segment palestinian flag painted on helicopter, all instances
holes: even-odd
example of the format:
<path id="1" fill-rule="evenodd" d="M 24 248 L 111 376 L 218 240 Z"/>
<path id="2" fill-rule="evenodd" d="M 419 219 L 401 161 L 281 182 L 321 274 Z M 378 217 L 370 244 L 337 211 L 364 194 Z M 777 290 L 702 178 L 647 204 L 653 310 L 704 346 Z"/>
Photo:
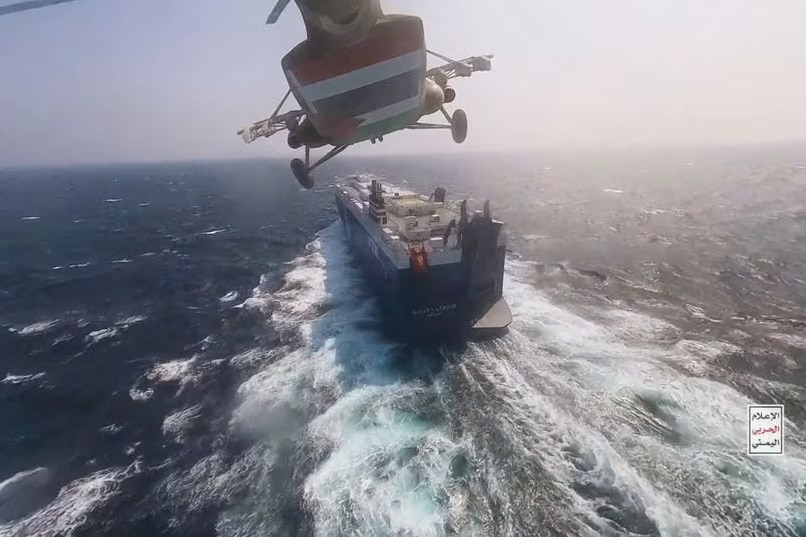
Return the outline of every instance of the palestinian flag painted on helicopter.
<path id="1" fill-rule="evenodd" d="M 308 116 L 318 131 L 337 144 L 355 143 L 400 129 L 420 118 L 426 67 L 426 54 L 421 21 L 413 16 L 379 23 L 367 38 L 350 48 L 334 54 L 308 60 L 286 68 L 286 74 L 293 93 L 309 112 Z"/>

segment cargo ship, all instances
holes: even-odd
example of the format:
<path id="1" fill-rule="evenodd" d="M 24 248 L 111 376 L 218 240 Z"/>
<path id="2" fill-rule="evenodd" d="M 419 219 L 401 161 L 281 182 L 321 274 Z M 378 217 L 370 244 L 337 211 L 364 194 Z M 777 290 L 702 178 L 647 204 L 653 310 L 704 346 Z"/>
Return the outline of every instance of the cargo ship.
<path id="1" fill-rule="evenodd" d="M 511 310 L 503 297 L 503 279 L 506 250 L 506 239 L 503 223 L 492 219 L 487 201 L 482 210 L 469 212 L 466 199 L 458 203 L 445 201 L 445 189 L 439 187 L 428 197 L 374 180 L 366 181 L 358 177 L 352 177 L 336 187 L 336 204 L 349 246 L 370 285 L 379 297 L 385 327 L 394 337 L 408 342 L 439 343 L 494 338 L 506 333 L 512 320 Z"/>

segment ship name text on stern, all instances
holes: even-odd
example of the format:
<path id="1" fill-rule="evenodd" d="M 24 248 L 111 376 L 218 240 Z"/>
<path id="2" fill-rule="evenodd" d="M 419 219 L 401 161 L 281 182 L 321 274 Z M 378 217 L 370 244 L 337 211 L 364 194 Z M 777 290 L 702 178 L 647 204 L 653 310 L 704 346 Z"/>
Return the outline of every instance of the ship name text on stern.
<path id="1" fill-rule="evenodd" d="M 456 303 L 447 303 L 443 304 L 429 307 L 419 308 L 412 311 L 412 315 L 417 316 L 421 316 L 432 317 L 439 316 L 449 311 L 454 310 L 458 307 Z"/>

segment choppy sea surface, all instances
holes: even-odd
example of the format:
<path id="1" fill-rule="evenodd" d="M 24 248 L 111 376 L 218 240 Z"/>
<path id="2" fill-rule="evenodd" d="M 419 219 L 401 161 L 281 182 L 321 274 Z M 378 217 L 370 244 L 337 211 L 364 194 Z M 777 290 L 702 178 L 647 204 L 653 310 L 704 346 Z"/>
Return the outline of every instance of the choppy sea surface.
<path id="1" fill-rule="evenodd" d="M 345 158 L 321 168 L 315 191 L 301 192 L 282 161 L 244 161 L 0 170 L 0 535 L 399 536 L 797 536 L 806 530 L 806 147 L 730 150 L 357 159 Z M 462 348 L 413 351 L 380 335 L 377 306 L 349 255 L 332 201 L 335 177 L 365 173 L 428 193 L 437 185 L 476 204 L 489 197 L 495 216 L 507 222 L 510 245 L 504 289 L 516 319 L 507 337 Z M 785 455 L 750 458 L 747 453 L 747 404 L 785 404 Z"/>

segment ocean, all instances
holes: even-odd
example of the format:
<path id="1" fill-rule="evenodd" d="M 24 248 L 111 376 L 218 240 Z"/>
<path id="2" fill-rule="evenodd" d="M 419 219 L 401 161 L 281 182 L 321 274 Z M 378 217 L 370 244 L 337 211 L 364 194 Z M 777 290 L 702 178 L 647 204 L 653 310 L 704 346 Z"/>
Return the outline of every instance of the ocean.
<path id="1" fill-rule="evenodd" d="M 270 160 L 0 169 L 0 536 L 348 536 L 804 536 L 806 528 L 806 147 L 731 149 L 343 158 L 320 168 L 316 190 L 302 192 L 283 161 Z M 509 247 L 504 293 L 514 311 L 512 330 L 502 339 L 454 348 L 415 351 L 382 336 L 376 303 L 348 253 L 333 201 L 334 182 L 357 172 L 427 193 L 438 186 L 478 207 L 489 198 L 494 216 L 506 222 Z M 748 404 L 784 404 L 786 446 L 782 456 L 748 456 Z"/>

